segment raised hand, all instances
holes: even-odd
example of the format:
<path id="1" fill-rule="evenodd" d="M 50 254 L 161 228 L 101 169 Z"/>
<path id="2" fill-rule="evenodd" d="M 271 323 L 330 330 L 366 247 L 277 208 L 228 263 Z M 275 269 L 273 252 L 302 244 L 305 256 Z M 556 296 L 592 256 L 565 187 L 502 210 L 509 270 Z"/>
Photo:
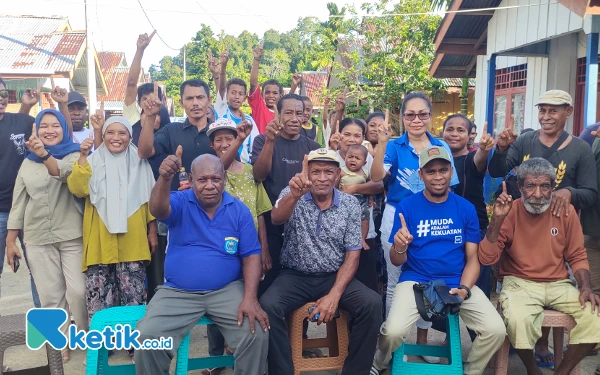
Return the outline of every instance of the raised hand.
<path id="1" fill-rule="evenodd" d="M 331 102 L 331 98 L 328 94 L 324 99 L 324 106 L 329 106 Z"/>
<path id="2" fill-rule="evenodd" d="M 94 140 L 93 135 L 94 134 L 90 133 L 88 138 L 84 139 L 81 143 L 80 145 L 80 149 L 81 157 L 87 157 L 91 151 L 94 145 Z"/>
<path id="3" fill-rule="evenodd" d="M 292 85 L 296 86 L 296 87 L 300 85 L 302 81 L 302 74 L 298 72 L 297 72 L 293 74 L 292 81 Z"/>
<path id="4" fill-rule="evenodd" d="M 33 153 L 40 158 L 46 157 L 45 156 L 49 152 L 45 150 L 44 145 L 37 135 L 37 131 L 35 123 L 32 126 L 32 134 L 29 139 L 29 140 L 25 142 L 25 146 Z"/>
<path id="5" fill-rule="evenodd" d="M 256 60 L 260 60 L 262 58 L 264 51 L 263 52 L 264 43 L 264 39 L 258 46 L 254 48 L 253 53 L 255 61 Z"/>
<path id="6" fill-rule="evenodd" d="M 272 141 L 274 141 L 276 137 L 281 133 L 282 127 L 279 120 L 279 114 L 276 106 L 275 105 L 274 112 L 274 119 L 268 123 L 266 129 L 265 133 L 267 140 Z"/>
<path id="7" fill-rule="evenodd" d="M 305 154 L 302 166 L 302 172 L 298 173 L 289 181 L 290 192 L 294 198 L 299 198 L 305 195 L 309 191 L 312 184 L 308 177 L 308 156 Z"/>
<path id="8" fill-rule="evenodd" d="M 52 88 L 51 95 L 52 100 L 53 100 L 59 104 L 67 104 L 68 102 L 68 93 L 66 89 L 63 89 L 57 86 L 55 86 L 54 80 L 55 79 L 51 78 L 51 84 Z"/>
<path id="9" fill-rule="evenodd" d="M 154 30 L 148 37 L 148 33 L 140 34 L 137 41 L 137 48 L 141 50 L 145 50 L 146 48 L 150 43 L 152 39 L 156 32 L 156 30 Z"/>
<path id="10" fill-rule="evenodd" d="M 226 66 L 228 62 L 229 58 L 229 46 L 227 49 L 220 53 L 220 62 L 221 66 Z"/>
<path id="11" fill-rule="evenodd" d="M 396 233 L 394 237 L 394 244 L 396 247 L 405 248 L 413 241 L 413 237 L 408 228 L 404 217 L 402 213 L 399 213 L 399 218 L 401 223 L 401 227 Z"/>
<path id="12" fill-rule="evenodd" d="M 484 124 L 483 131 L 482 135 L 479 141 L 479 148 L 483 150 L 484 151 L 489 151 L 493 148 L 494 144 L 494 140 L 492 136 L 488 133 L 488 124 L 486 121 Z"/>
<path id="13" fill-rule="evenodd" d="M 239 140 L 243 141 L 244 140 L 250 135 L 253 128 L 253 124 L 248 121 L 245 116 L 243 112 L 240 110 L 241 114 L 241 118 L 243 119 L 236 127 L 237 132 Z"/>
<path id="14" fill-rule="evenodd" d="M 385 114 L 384 122 L 378 126 L 378 144 L 381 143 L 386 143 L 390 140 L 392 133 L 391 128 L 389 124 L 389 109 L 386 109 Z"/>
<path id="15" fill-rule="evenodd" d="M 104 101 L 102 101 L 101 104 L 100 109 L 96 110 L 94 115 L 91 116 L 90 119 L 91 124 L 94 130 L 98 132 L 102 132 L 105 121 L 104 116 Z"/>
<path id="16" fill-rule="evenodd" d="M 30 88 L 25 90 L 22 96 L 21 101 L 24 105 L 31 107 L 38 103 L 38 102 L 40 98 L 40 94 L 41 86 L 36 89 Z"/>
<path id="17" fill-rule="evenodd" d="M 337 132 L 332 135 L 331 136 L 329 140 L 329 148 L 334 151 L 338 151 L 341 141 L 341 137 L 340 133 Z"/>
<path id="18" fill-rule="evenodd" d="M 154 89 L 153 93 L 149 94 L 146 99 L 142 104 L 143 109 L 143 113 L 147 116 L 155 116 L 159 114 L 162 102 L 158 98 L 158 84 L 154 81 Z"/>
<path id="19" fill-rule="evenodd" d="M 212 55 L 212 51 L 209 50 L 208 55 L 208 65 L 209 69 L 213 75 L 213 76 L 218 75 L 220 75 L 221 69 L 221 63 Z"/>
<path id="20" fill-rule="evenodd" d="M 348 91 L 348 89 L 346 86 L 342 94 L 338 95 L 336 99 L 336 112 L 340 111 L 342 112 L 345 110 L 346 106 L 346 99 Z"/>
<path id="21" fill-rule="evenodd" d="M 179 145 L 176 150 L 175 155 L 170 155 L 165 158 L 161 164 L 159 168 L 159 173 L 161 177 L 169 181 L 172 180 L 175 175 L 178 174 L 182 165 L 181 159 L 183 150 L 181 145 Z"/>
<path id="22" fill-rule="evenodd" d="M 505 218 L 511 210 L 512 206 L 512 198 L 507 192 L 506 186 L 506 182 L 502 181 L 502 192 L 495 201 L 493 209 L 493 215 L 498 218 Z"/>
<path id="23" fill-rule="evenodd" d="M 513 143 L 514 143 L 518 136 L 514 131 L 514 126 L 515 122 L 513 114 L 510 119 L 509 126 L 504 129 L 499 135 L 497 141 L 497 147 L 500 152 L 504 151 Z"/>

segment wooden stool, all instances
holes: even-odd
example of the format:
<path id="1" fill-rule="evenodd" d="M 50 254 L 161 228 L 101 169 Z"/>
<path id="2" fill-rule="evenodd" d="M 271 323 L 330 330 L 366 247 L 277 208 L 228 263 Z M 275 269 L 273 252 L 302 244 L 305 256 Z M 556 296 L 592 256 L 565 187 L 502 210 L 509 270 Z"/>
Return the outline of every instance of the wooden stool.
<path id="1" fill-rule="evenodd" d="M 551 327 L 553 333 L 554 355 L 554 369 L 558 368 L 563 358 L 564 334 L 565 328 L 570 336 L 570 332 L 576 325 L 574 319 L 568 315 L 557 311 L 545 309 L 543 312 L 544 316 L 542 327 Z M 510 345 L 509 337 L 507 336 L 503 344 L 495 356 L 495 375 L 507 375 Z M 580 375 L 580 364 L 577 364 L 570 375 Z M 498 303 L 497 310 L 504 319 L 503 312 L 500 303 Z"/>
<path id="2" fill-rule="evenodd" d="M 8 347 L 22 345 L 26 345 L 26 319 L 25 314 L 12 315 L 0 316 L 0 373 L 4 367 L 3 359 L 4 357 L 4 352 Z M 47 344 L 45 344 L 48 362 L 48 365 L 40 367 L 9 372 L 12 375 L 64 375 L 62 356 L 59 350 L 55 350 Z"/>
<path id="3" fill-rule="evenodd" d="M 348 329 L 348 317 L 345 311 L 340 310 L 340 317 L 326 324 L 327 334 L 326 338 L 312 339 L 303 339 L 303 321 L 309 317 L 308 309 L 317 303 L 311 301 L 292 313 L 289 317 L 288 322 L 293 363 L 295 371 L 295 375 L 299 375 L 303 371 L 331 370 L 342 369 L 346 358 L 348 354 L 349 336 Z M 314 349 L 317 348 L 329 348 L 329 356 L 322 358 L 303 358 L 302 353 L 303 349 Z"/>

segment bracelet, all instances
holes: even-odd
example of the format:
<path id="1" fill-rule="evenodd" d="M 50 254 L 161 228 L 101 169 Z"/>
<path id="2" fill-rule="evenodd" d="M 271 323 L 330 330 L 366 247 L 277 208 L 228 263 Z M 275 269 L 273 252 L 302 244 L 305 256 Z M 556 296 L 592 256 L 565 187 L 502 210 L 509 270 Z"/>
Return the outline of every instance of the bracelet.
<path id="1" fill-rule="evenodd" d="M 256 61 L 260 62 L 262 60 L 259 58 L 254 58 L 254 61 Z"/>
<path id="2" fill-rule="evenodd" d="M 402 252 L 398 251 L 394 243 L 393 248 L 394 246 L 394 250 L 396 253 L 401 255 L 406 253 L 408 249 L 408 247 Z"/>
<path id="3" fill-rule="evenodd" d="M 40 158 L 40 159 L 42 162 L 47 160 L 52 156 L 50 152 L 46 152 L 48 153 L 43 157 Z"/>

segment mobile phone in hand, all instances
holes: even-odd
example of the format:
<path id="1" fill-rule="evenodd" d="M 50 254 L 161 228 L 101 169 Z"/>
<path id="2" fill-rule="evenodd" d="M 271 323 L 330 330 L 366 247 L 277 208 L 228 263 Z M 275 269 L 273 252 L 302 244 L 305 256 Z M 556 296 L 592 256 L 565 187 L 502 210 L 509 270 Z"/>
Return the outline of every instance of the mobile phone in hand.
<path id="1" fill-rule="evenodd" d="M 320 313 L 317 313 L 313 318 L 311 321 L 312 322 L 317 322 L 320 316 Z M 309 314 L 311 314 L 316 308 L 316 306 L 313 306 L 308 309 Z"/>
<path id="2" fill-rule="evenodd" d="M 20 264 L 18 256 L 15 255 L 13 259 L 13 267 L 15 274 L 18 271 Z"/>

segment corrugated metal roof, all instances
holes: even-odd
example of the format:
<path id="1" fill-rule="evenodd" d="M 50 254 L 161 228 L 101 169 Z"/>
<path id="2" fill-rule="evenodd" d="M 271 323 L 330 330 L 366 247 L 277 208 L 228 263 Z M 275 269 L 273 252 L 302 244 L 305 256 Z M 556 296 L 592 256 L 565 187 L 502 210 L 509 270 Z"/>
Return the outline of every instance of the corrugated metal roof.
<path id="1" fill-rule="evenodd" d="M 328 73 L 324 71 L 322 72 L 302 72 L 302 85 L 301 89 L 303 95 L 308 96 L 311 100 L 314 106 L 323 106 L 324 102 L 324 97 L 320 94 L 322 94 L 323 89 L 327 87 Z"/>
<path id="2" fill-rule="evenodd" d="M 127 81 L 129 72 L 129 68 L 117 67 L 106 70 L 103 69 L 103 72 L 105 79 L 108 92 L 107 95 L 102 95 L 98 96 L 98 101 L 105 101 L 105 106 L 107 102 L 122 102 L 125 97 L 125 93 L 127 85 Z"/>
<path id="3" fill-rule="evenodd" d="M 462 79 L 460 78 L 443 78 L 445 79 L 441 79 L 443 83 L 446 87 L 462 87 Z M 470 78 L 469 81 L 469 87 L 475 87 L 475 79 Z"/>
<path id="4" fill-rule="evenodd" d="M 121 52 L 99 52 L 97 53 L 101 68 L 104 71 L 117 67 L 128 67 L 125 59 L 125 53 Z"/>

